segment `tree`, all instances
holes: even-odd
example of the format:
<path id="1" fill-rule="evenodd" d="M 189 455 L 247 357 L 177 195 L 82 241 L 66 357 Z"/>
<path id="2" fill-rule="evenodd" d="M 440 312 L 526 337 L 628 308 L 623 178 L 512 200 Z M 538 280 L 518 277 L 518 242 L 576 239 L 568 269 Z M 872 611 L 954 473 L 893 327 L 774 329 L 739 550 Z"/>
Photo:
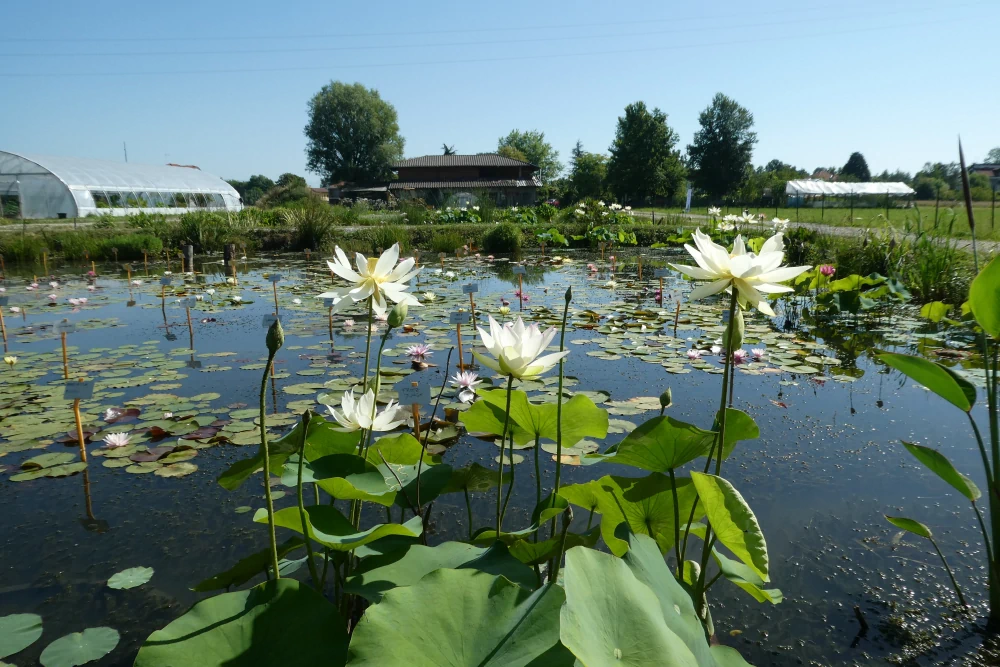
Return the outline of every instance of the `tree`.
<path id="1" fill-rule="evenodd" d="M 305 178 L 291 173 L 286 172 L 280 175 L 275 185 L 282 187 L 305 187 L 307 184 Z"/>
<path id="2" fill-rule="evenodd" d="M 602 154 L 584 151 L 581 142 L 577 141 L 572 153 L 569 181 L 569 189 L 574 199 L 590 198 L 597 199 L 604 197 L 607 175 L 607 167 L 608 157 Z"/>
<path id="3" fill-rule="evenodd" d="M 514 129 L 505 137 L 498 138 L 498 153 L 502 154 L 504 147 L 510 147 L 515 149 L 525 156 L 525 160 L 539 168 L 538 177 L 544 183 L 556 178 L 562 170 L 562 165 L 558 160 L 559 153 L 544 139 L 544 133 L 536 130 L 522 131 Z"/>
<path id="4" fill-rule="evenodd" d="M 985 158 L 985 162 L 991 164 L 1000 164 L 1000 147 L 997 147 L 990 150 Z"/>
<path id="5" fill-rule="evenodd" d="M 442 147 L 443 149 L 443 155 L 447 156 L 456 154 L 455 150 L 454 145 L 449 146 L 447 143 L 443 143 Z"/>
<path id="6" fill-rule="evenodd" d="M 840 171 L 841 176 L 847 176 L 855 178 L 860 182 L 867 182 L 871 181 L 871 174 L 864 156 L 859 152 L 853 152 L 844 166 Z"/>
<path id="7" fill-rule="evenodd" d="M 382 99 L 376 90 L 366 88 L 359 83 L 351 84 L 331 82 L 320 90 L 309 102 L 309 120 L 304 131 L 308 139 L 306 150 L 308 170 L 319 173 L 324 184 L 342 181 L 355 182 L 385 181 L 392 177 L 391 164 L 403 156 L 404 138 L 400 136 L 395 107 Z"/>
<path id="8" fill-rule="evenodd" d="M 248 181 L 231 180 L 227 181 L 239 194 L 245 205 L 254 205 L 261 196 L 275 185 L 274 181 L 263 175 L 252 175 Z"/>
<path id="9" fill-rule="evenodd" d="M 679 135 L 667 125 L 667 115 L 657 108 L 649 111 L 644 102 L 640 101 L 625 107 L 625 114 L 618 118 L 616 136 L 609 150 L 611 154 L 607 167 L 607 183 L 616 196 L 627 201 L 643 200 L 652 197 L 673 197 L 680 188 L 685 177 L 685 171 L 676 146 Z"/>
<path id="10" fill-rule="evenodd" d="M 756 133 L 752 131 L 754 121 L 751 113 L 732 99 L 718 92 L 709 106 L 699 116 L 700 130 L 695 133 L 693 143 L 688 146 L 688 163 L 695 186 L 712 197 L 717 199 L 734 192 L 750 173 L 753 148 L 757 141 Z"/>
<path id="11" fill-rule="evenodd" d="M 525 154 L 520 150 L 512 146 L 504 146 L 498 149 L 497 154 L 512 159 L 519 160 L 525 162 L 530 162 Z"/>

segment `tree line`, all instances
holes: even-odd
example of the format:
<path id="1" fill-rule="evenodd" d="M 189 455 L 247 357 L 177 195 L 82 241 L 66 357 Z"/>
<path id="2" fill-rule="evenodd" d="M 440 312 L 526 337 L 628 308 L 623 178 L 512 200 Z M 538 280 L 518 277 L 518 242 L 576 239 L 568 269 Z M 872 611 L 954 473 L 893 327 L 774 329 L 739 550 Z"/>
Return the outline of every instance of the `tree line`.
<path id="1" fill-rule="evenodd" d="M 617 121 L 615 136 L 606 153 L 586 151 L 578 140 L 565 167 L 542 131 L 516 129 L 498 139 L 496 153 L 537 165 L 544 198 L 554 197 L 569 202 L 589 198 L 613 199 L 636 206 L 677 200 L 688 183 L 702 196 L 713 202 L 733 201 L 750 202 L 783 195 L 786 181 L 811 177 L 842 181 L 901 181 L 913 186 L 919 199 L 950 198 L 961 188 L 958 164 L 929 163 L 914 175 L 901 171 L 872 174 L 862 153 L 853 152 L 842 167 L 821 167 L 809 172 L 776 159 L 754 169 L 751 161 L 757 140 L 752 113 L 733 99 L 719 92 L 699 115 L 699 129 L 682 154 L 678 134 L 668 123 L 667 113 L 640 100 L 627 106 Z M 367 183 L 390 181 L 392 163 L 402 158 L 406 140 L 400 134 L 396 109 L 376 91 L 357 83 L 332 82 L 321 89 L 308 103 L 308 121 L 305 128 L 307 168 L 320 176 L 324 185 L 342 182 Z M 280 187 L 286 190 L 305 187 L 304 180 L 290 184 L 286 173 L 276 184 L 263 176 L 252 176 L 248 182 L 229 181 L 251 205 Z M 975 198 L 988 199 L 992 196 L 989 178 L 975 173 L 970 178 Z M 984 162 L 1000 164 L 1000 147 L 988 154 Z M 455 154 L 455 146 L 443 143 L 444 155 Z"/>

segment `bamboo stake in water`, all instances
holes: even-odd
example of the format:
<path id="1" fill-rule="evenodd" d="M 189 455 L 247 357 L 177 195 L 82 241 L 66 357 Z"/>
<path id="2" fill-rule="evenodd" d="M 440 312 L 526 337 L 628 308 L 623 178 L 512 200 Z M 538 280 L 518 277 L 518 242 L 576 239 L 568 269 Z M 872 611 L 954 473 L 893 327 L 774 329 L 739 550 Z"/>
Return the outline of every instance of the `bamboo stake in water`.
<path id="1" fill-rule="evenodd" d="M 458 367 L 460 371 L 464 368 L 463 346 L 462 342 L 461 327 L 461 323 L 457 321 L 456 326 L 457 340 L 457 344 L 459 352 Z"/>
<path id="2" fill-rule="evenodd" d="M 64 372 L 64 379 L 68 379 L 68 360 L 66 339 L 66 333 L 64 330 L 61 334 L 62 355 Z"/>
<path id="3" fill-rule="evenodd" d="M 0 333 L 2 333 L 3 340 L 5 352 L 7 351 L 7 338 L 6 329 L 3 317 L 2 307 L 0 307 Z"/>

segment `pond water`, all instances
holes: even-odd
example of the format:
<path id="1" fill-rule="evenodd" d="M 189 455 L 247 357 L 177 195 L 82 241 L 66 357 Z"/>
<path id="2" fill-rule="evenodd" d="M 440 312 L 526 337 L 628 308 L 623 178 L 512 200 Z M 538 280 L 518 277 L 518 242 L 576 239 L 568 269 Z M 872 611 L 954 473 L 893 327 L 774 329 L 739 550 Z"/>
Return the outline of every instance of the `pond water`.
<path id="1" fill-rule="evenodd" d="M 264 501 L 258 482 L 228 493 L 214 481 L 230 464 L 253 454 L 257 440 L 254 422 L 266 352 L 264 318 L 278 306 L 287 337 L 268 388 L 269 429 L 279 435 L 322 394 L 339 395 L 363 370 L 367 317 L 359 311 L 333 315 L 333 343 L 327 309 L 314 296 L 332 284 L 323 258 L 279 255 L 238 262 L 234 287 L 218 258 L 198 258 L 196 276 L 173 275 L 170 287 L 159 284 L 166 265 L 134 265 L 131 285 L 121 264 L 99 265 L 93 282 L 79 265 L 50 266 L 56 286 L 26 270 L 8 270 L 4 316 L 12 366 L 0 368 L 0 541 L 0 615 L 32 611 L 44 617 L 44 637 L 8 662 L 33 665 L 46 644 L 67 633 L 105 624 L 121 632 L 119 647 L 97 664 L 130 664 L 143 639 L 206 595 L 189 589 L 266 544 L 266 528 L 250 519 Z M 773 585 L 785 594 L 780 605 L 759 604 L 723 579 L 710 591 L 717 634 L 755 665 L 864 664 L 927 650 L 921 662 L 942 661 L 969 652 L 981 642 L 967 621 L 955 622 L 951 589 L 930 547 L 886 524 L 882 514 L 909 515 L 931 526 L 973 605 L 985 603 L 985 574 L 979 536 L 966 503 L 901 449 L 901 438 L 938 447 L 981 486 L 978 456 L 961 412 L 871 359 L 870 349 L 947 349 L 960 358 L 964 344 L 945 333 L 923 332 L 915 314 L 903 308 L 867 323 L 814 326 L 808 315 L 785 303 L 775 324 L 758 314 L 749 319 L 746 349 L 765 348 L 765 359 L 739 366 L 732 405 L 749 413 L 761 427 L 761 438 L 741 444 L 722 472 L 751 504 L 767 538 Z M 635 425 L 658 414 L 655 398 L 670 387 L 674 403 L 668 414 L 708 429 L 719 400 L 722 360 L 708 350 L 721 332 L 721 306 L 716 298 L 691 304 L 684 299 L 691 286 L 671 273 L 664 280 L 665 304 L 656 302 L 657 270 L 672 252 L 646 250 L 640 282 L 636 254 L 619 253 L 614 264 L 591 254 L 569 253 L 570 263 L 536 255 L 524 257 L 524 317 L 556 325 L 567 286 L 573 286 L 566 368 L 569 391 L 587 390 L 611 412 L 613 433 L 599 444 L 602 452 Z M 518 279 L 507 260 L 449 258 L 425 267 L 414 292 L 435 295 L 408 315 L 413 331 L 392 334 L 381 366 L 437 389 L 456 333 L 448 314 L 470 303 L 461 286 L 476 283 L 475 304 L 482 320 L 508 300 L 514 317 L 519 311 Z M 68 335 L 70 376 L 96 379 L 94 397 L 82 402 L 83 421 L 94 435 L 86 473 L 15 481 L 25 460 L 46 453 L 78 453 L 71 404 L 64 399 L 60 337 L 51 326 L 64 318 L 77 325 Z M 155 429 L 132 437 L 137 450 L 181 442 L 197 449 L 148 465 L 101 455 L 101 436 L 152 426 L 172 433 L 154 444 Z M 432 542 L 465 537 L 469 528 L 461 493 L 439 498 L 427 529 Z M 530 455 L 517 465 L 516 492 L 506 525 L 527 525 L 536 490 Z M 498 446 L 463 434 L 443 455 L 452 466 L 474 461 L 493 468 Z M 155 568 L 151 582 L 129 590 L 112 590 L 105 584 L 112 574 L 137 565 Z M 621 465 L 564 466 L 564 483 L 582 482 L 606 474 L 641 475 Z M 434 351 L 428 368 L 413 370 L 404 348 L 426 342 Z M 474 494 L 472 508 L 483 524 L 492 514 L 493 495 Z M 532 395 L 555 391 L 555 375 L 525 387 Z M 551 487 L 554 467 L 551 454 L 543 452 L 543 485 Z M 113 424 L 104 419 L 107 408 L 134 408 Z M 190 312 L 191 330 L 180 296 L 203 295 Z M 858 638 L 857 604 L 871 628 Z M 466 360 L 475 335 L 466 327 L 462 335 Z M 687 358 L 692 346 L 707 350 L 701 360 Z M 276 501 L 279 508 L 294 502 L 291 493 Z M 458 402 L 450 388 L 441 406 Z"/>

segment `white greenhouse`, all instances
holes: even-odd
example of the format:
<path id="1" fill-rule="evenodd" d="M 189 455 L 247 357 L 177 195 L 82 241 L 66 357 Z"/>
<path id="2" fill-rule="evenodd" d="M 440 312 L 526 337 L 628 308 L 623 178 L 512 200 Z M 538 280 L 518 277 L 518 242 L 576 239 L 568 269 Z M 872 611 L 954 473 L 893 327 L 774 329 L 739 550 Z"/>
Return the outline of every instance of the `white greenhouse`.
<path id="1" fill-rule="evenodd" d="M 175 165 L 148 165 L 77 158 L 28 155 L 0 151 L 0 212 L 8 216 L 28 218 L 74 218 L 95 215 L 123 216 L 140 212 L 176 214 L 191 210 L 218 210 L 237 211 L 242 208 L 242 201 L 237 191 L 221 178 L 194 167 Z"/>

